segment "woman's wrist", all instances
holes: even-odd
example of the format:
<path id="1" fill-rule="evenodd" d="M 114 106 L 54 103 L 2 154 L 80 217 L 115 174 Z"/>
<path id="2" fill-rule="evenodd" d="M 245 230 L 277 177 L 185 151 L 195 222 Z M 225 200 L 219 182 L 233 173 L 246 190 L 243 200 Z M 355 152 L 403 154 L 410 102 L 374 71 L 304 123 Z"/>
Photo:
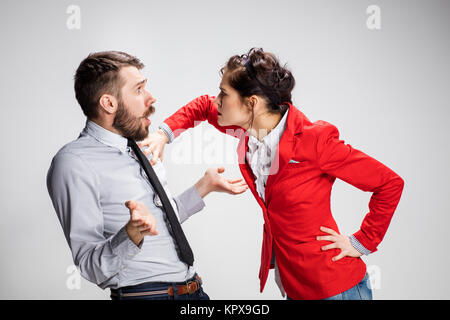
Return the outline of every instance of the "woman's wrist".
<path id="1" fill-rule="evenodd" d="M 164 122 L 162 122 L 159 126 L 157 132 L 163 134 L 164 134 L 167 139 L 167 142 L 165 142 L 170 144 L 174 139 L 175 138 L 172 129 Z"/>
<path id="2" fill-rule="evenodd" d="M 351 245 L 359 252 L 363 255 L 368 255 L 372 252 L 367 249 L 358 241 L 354 235 L 350 235 L 349 238 Z"/>
<path id="3" fill-rule="evenodd" d="M 169 138 L 166 132 L 160 128 L 157 131 L 157 132 L 163 139 L 166 144 L 169 142 Z"/>

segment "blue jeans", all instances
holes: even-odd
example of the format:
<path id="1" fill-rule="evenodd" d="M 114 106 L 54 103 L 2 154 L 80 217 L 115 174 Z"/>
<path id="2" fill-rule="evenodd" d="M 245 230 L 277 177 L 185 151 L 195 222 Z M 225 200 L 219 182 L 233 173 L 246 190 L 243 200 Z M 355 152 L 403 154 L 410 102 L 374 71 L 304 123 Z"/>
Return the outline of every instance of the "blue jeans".
<path id="1" fill-rule="evenodd" d="M 370 287 L 369 277 L 367 273 L 362 280 L 362 281 L 353 287 L 341 293 L 331 297 L 323 299 L 324 300 L 372 300 L 372 291 Z"/>
<path id="2" fill-rule="evenodd" d="M 358 284 L 351 288 L 334 296 L 329 297 L 322 300 L 372 300 L 372 291 L 370 287 L 369 277 L 367 273 L 365 276 Z M 287 298 L 288 300 L 292 300 L 288 297 Z"/>
<path id="3" fill-rule="evenodd" d="M 188 294 L 178 295 L 176 291 L 176 285 L 183 285 L 190 281 L 192 281 L 195 279 L 195 275 L 193 278 L 188 280 L 185 282 L 176 282 L 172 283 L 162 282 L 149 282 L 132 286 L 115 289 L 111 289 L 111 299 L 114 300 L 210 300 L 209 296 L 204 292 L 202 286 L 194 293 Z M 167 291 L 169 287 L 173 287 L 174 291 L 174 295 L 172 296 L 167 293 L 158 293 L 145 296 L 123 296 L 124 293 L 131 294 L 129 293 L 134 293 L 152 291 L 152 292 L 159 291 Z"/>

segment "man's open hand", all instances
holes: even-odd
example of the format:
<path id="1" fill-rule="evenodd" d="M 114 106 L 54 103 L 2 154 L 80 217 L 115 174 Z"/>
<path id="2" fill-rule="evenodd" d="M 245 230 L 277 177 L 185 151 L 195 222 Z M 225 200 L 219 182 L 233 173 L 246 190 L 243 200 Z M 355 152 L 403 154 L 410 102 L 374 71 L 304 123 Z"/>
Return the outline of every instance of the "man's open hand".
<path id="1" fill-rule="evenodd" d="M 219 192 L 225 192 L 233 195 L 240 194 L 246 191 L 248 187 L 246 183 L 242 178 L 236 179 L 227 179 L 220 175 L 222 173 L 226 170 L 223 166 L 218 168 L 210 168 L 206 171 L 204 176 L 199 180 L 195 186 L 197 189 L 201 197 L 205 196 L 209 193 L 214 191 Z"/>

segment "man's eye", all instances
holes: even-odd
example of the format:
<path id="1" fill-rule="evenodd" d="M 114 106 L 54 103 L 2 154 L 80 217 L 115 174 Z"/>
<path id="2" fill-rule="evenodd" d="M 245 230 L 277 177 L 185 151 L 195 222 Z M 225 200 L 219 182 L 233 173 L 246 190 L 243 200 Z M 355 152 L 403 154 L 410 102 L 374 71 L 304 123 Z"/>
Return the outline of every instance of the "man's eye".
<path id="1" fill-rule="evenodd" d="M 135 91 L 138 93 L 141 93 L 141 88 L 139 88 Z"/>

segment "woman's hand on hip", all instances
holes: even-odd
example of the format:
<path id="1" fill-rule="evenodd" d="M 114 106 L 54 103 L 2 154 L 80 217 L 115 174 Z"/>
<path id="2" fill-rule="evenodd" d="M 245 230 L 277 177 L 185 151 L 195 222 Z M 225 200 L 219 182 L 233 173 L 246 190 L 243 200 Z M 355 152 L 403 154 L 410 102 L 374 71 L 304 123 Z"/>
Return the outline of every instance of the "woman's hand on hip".
<path id="1" fill-rule="evenodd" d="M 342 235 L 338 233 L 332 229 L 321 226 L 320 230 L 330 235 L 318 236 L 315 238 L 318 240 L 323 240 L 333 242 L 330 244 L 321 247 L 322 251 L 333 249 L 339 249 L 342 251 L 338 255 L 332 258 L 332 261 L 337 261 L 346 256 L 353 257 L 359 257 L 363 255 L 353 247 L 348 236 Z"/>
<path id="2" fill-rule="evenodd" d="M 150 153 L 152 153 L 152 158 L 150 162 L 152 166 L 156 164 L 158 157 L 162 162 L 163 158 L 164 147 L 168 141 L 168 138 L 166 134 L 160 128 L 158 131 L 149 134 L 146 139 L 138 143 L 139 148 L 146 147 L 148 148 L 143 150 L 143 152 L 146 156 Z"/>

